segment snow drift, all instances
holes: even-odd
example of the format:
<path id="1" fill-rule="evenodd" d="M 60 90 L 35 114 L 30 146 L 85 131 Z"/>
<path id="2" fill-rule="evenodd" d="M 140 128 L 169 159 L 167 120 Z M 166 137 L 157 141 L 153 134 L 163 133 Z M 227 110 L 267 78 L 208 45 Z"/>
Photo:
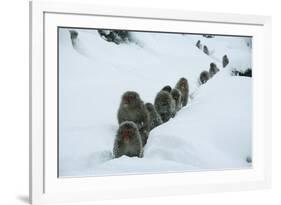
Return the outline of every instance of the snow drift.
<path id="1" fill-rule="evenodd" d="M 100 37 L 96 30 L 83 30 L 77 29 L 78 39 L 72 43 L 68 29 L 60 29 L 59 40 L 59 176 L 96 176 L 105 175 L 150 173 L 249 168 L 251 164 L 246 162 L 246 158 L 251 158 L 252 88 L 252 79 L 247 77 L 230 76 L 231 68 L 248 69 L 251 65 L 251 50 L 247 44 L 250 38 L 217 36 L 207 39 L 199 35 L 191 35 L 135 32 L 131 33 L 133 42 L 118 45 L 106 41 Z M 137 91 L 145 102 L 154 102 L 155 95 L 163 86 L 168 85 L 174 86 L 180 77 L 186 77 L 189 81 L 192 97 L 187 107 L 182 108 L 173 119 L 151 131 L 149 138 L 144 150 L 144 158 L 131 158 L 124 156 L 117 159 L 112 159 L 112 152 L 113 144 L 118 125 L 116 116 L 122 94 L 128 90 Z M 202 70 L 208 70 L 210 62 L 214 62 L 220 67 L 221 71 L 205 84 L 198 88 L 198 76 Z M 210 57 L 195 46 L 198 39 L 212 50 Z M 225 69 L 221 68 L 221 57 L 225 54 L 229 55 L 230 63 Z"/>

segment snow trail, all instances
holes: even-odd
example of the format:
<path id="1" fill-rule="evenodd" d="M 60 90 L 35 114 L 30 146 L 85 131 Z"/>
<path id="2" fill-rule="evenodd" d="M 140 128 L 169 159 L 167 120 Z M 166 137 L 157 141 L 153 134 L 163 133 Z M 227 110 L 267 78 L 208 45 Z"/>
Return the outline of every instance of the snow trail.
<path id="1" fill-rule="evenodd" d="M 235 168 L 249 168 L 252 164 L 245 161 L 251 154 L 251 78 L 239 77 L 231 77 L 229 73 L 231 67 L 246 69 L 251 66 L 251 50 L 243 44 L 245 38 L 216 37 L 207 39 L 199 35 L 161 34 L 151 33 L 133 32 L 133 40 L 138 43 L 115 44 L 103 40 L 95 30 L 78 30 L 78 40 L 74 50 L 71 42 L 68 29 L 60 29 L 59 38 L 59 117 L 59 176 L 92 176 L 126 174 L 131 174 L 228 169 Z M 115 135 L 118 128 L 117 113 L 121 96 L 127 90 L 137 91 L 145 102 L 153 102 L 157 92 L 166 85 L 174 86 L 180 77 L 185 77 L 189 80 L 191 94 L 189 104 L 178 112 L 176 117 L 164 124 L 152 130 L 145 149 L 143 158 L 131 158 L 124 156 L 117 159 L 112 159 L 112 151 Z M 206 55 L 194 45 L 199 39 L 206 45 L 215 51 L 216 56 L 228 55 L 231 63 L 222 70 L 221 61 L 218 65 L 221 71 L 205 84 L 199 87 L 197 81 L 201 70 L 208 70 L 210 63 L 215 61 L 217 57 Z"/>

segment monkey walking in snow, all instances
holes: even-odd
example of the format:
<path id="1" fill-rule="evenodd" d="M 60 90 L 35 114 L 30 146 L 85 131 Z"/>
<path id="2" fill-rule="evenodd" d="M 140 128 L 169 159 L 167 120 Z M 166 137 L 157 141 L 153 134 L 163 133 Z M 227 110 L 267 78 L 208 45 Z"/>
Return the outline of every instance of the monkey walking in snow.
<path id="1" fill-rule="evenodd" d="M 146 107 L 145 106 L 138 93 L 133 91 L 128 91 L 123 94 L 121 101 L 118 111 L 118 116 L 117 114 L 118 122 L 119 124 L 123 122 L 124 121 L 133 121 L 137 126 L 140 132 L 143 141 L 143 145 L 145 145 L 149 134 L 150 128 L 150 121 L 149 114 Z"/>
<path id="2" fill-rule="evenodd" d="M 134 122 L 130 121 L 125 121 L 120 124 L 120 125 L 118 130 L 116 136 L 113 149 L 113 154 L 115 158 L 122 157 L 120 156 L 125 155 L 131 157 L 143 157 L 143 148 L 141 136 L 138 129 L 137 125 Z"/>
<path id="3" fill-rule="evenodd" d="M 188 102 L 189 92 L 189 87 L 188 80 L 186 78 L 182 77 L 183 78 L 180 78 L 175 87 L 176 88 L 179 90 L 180 90 L 182 97 L 182 106 L 186 106 Z"/>

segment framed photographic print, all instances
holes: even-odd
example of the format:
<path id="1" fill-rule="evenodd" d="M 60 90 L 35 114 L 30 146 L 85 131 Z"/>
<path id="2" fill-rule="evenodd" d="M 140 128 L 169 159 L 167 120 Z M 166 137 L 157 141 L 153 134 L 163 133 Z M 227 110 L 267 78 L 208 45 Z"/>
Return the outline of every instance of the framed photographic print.
<path id="1" fill-rule="evenodd" d="M 54 3 L 42 1 L 30 2 L 30 109 L 30 199 L 32 204 L 105 199 L 110 199 L 227 191 L 236 191 L 270 187 L 271 181 L 271 34 L 271 17 L 260 16 L 152 9 L 122 8 L 70 3 Z"/>

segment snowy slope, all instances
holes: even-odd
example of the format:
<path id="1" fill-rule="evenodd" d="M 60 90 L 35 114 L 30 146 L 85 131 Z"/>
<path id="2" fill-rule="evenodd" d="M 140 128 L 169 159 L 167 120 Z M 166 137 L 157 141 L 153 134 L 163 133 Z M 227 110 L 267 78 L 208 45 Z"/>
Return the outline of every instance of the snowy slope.
<path id="1" fill-rule="evenodd" d="M 74 46 L 71 42 L 69 33 L 67 29 L 61 29 L 59 36 L 59 139 L 59 168 L 60 176 L 90 176 L 110 174 L 157 172 L 166 171 L 188 171 L 206 169 L 220 169 L 249 167 L 245 160 L 246 157 L 251 156 L 251 78 L 237 77 L 230 77 L 229 72 L 230 66 L 198 89 L 197 80 L 201 71 L 209 68 L 210 62 L 215 62 L 213 56 L 208 56 L 194 46 L 198 38 L 203 40 L 202 36 L 143 33 L 132 33 L 136 43 L 118 45 L 104 41 L 95 30 L 77 30 L 79 34 Z M 153 102 L 156 94 L 163 86 L 169 84 L 173 86 L 182 75 L 186 77 L 189 81 L 193 98 L 190 104 L 179 112 L 175 118 L 157 128 L 152 131 L 144 152 L 144 159 L 123 157 L 116 159 L 111 159 L 111 155 L 115 134 L 118 127 L 116 115 L 122 93 L 128 90 L 134 90 L 140 93 L 141 98 L 146 102 Z M 219 36 L 217 40 L 218 44 L 214 43 L 216 38 L 211 39 L 214 45 L 219 45 L 214 55 L 225 51 L 221 48 L 229 50 L 229 59 L 237 59 L 231 65 L 245 67 L 251 63 L 251 51 L 246 47 L 232 47 L 238 43 L 236 37 L 222 42 Z M 239 57 L 241 52 L 247 53 L 247 57 Z M 239 37 L 239 41 L 245 40 Z M 237 48 L 240 52 L 235 52 Z"/>
<path id="2" fill-rule="evenodd" d="M 211 53 L 210 56 L 215 63 L 221 67 L 222 67 L 222 56 L 226 54 L 230 59 L 230 63 L 229 67 L 234 68 L 238 70 L 244 71 L 249 68 L 252 68 L 251 53 L 251 42 L 251 38 L 245 37 L 240 37 L 242 38 L 237 37 L 225 36 L 216 36 L 213 38 L 206 38 L 202 36 L 199 37 L 194 35 L 189 37 L 195 40 L 200 40 L 202 45 L 206 45 Z"/>

